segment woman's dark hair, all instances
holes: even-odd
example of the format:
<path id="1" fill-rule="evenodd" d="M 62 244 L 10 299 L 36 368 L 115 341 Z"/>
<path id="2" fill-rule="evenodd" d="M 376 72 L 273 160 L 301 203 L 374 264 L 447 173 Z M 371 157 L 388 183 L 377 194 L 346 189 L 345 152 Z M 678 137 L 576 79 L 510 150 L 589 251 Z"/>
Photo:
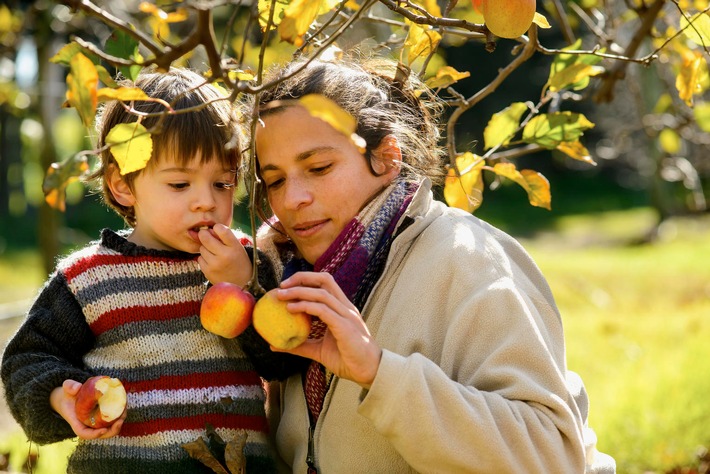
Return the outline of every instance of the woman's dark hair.
<path id="1" fill-rule="evenodd" d="M 135 215 L 132 207 L 125 207 L 115 200 L 107 184 L 108 173 L 118 168 L 115 158 L 106 144 L 106 136 L 116 124 L 136 122 L 138 115 L 129 109 L 129 105 L 137 112 L 151 115 L 143 117 L 141 124 L 152 133 L 153 151 L 147 166 L 153 166 L 164 157 L 169 156 L 183 166 L 200 154 L 201 163 L 208 163 L 215 159 L 236 172 L 241 164 L 241 144 L 243 140 L 241 129 L 237 124 L 236 109 L 223 92 L 196 72 L 186 69 L 174 68 L 165 73 L 153 72 L 140 74 L 134 83 L 122 80 L 120 85 L 141 88 L 149 97 L 167 102 L 176 113 L 162 114 L 167 111 L 165 105 L 157 101 L 137 101 L 131 104 L 115 101 L 107 102 L 97 117 L 97 147 L 102 150 L 99 155 L 101 167 L 88 178 L 100 185 L 104 201 L 120 215 L 130 227 L 135 225 Z M 132 188 L 134 180 L 143 170 L 123 174 L 122 179 Z"/>
<path id="2" fill-rule="evenodd" d="M 331 62 L 315 60 L 300 59 L 267 75 L 265 83 L 282 79 L 275 87 L 264 91 L 259 98 L 261 118 L 280 111 L 293 103 L 283 102 L 274 106 L 275 101 L 291 101 L 309 94 L 320 94 L 332 100 L 356 119 L 357 123 L 356 133 L 366 141 L 365 155 L 372 173 L 371 154 L 386 135 L 396 136 L 402 155 L 401 179 L 416 181 L 428 176 L 437 185 L 444 177 L 442 162 L 444 151 L 440 143 L 440 117 L 443 110 L 442 102 L 414 75 L 407 76 L 398 71 L 396 62 L 386 60 L 367 60 L 359 61 L 343 59 Z M 266 206 L 266 194 L 262 184 L 257 189 L 260 206 Z"/>

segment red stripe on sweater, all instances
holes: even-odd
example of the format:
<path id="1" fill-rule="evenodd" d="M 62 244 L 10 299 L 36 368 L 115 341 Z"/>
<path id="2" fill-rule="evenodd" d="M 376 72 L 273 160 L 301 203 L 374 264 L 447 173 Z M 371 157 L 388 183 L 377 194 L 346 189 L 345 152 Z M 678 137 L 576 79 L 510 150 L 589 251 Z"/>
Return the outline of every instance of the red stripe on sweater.
<path id="1" fill-rule="evenodd" d="M 261 386 L 261 380 L 255 371 L 251 370 L 247 371 L 235 371 L 188 374 L 184 376 L 165 376 L 152 380 L 132 381 L 123 381 L 127 392 L 131 393 L 140 392 L 147 392 L 153 390 L 170 390 L 193 389 L 227 386 Z"/>
<path id="2" fill-rule="evenodd" d="M 90 324 L 92 332 L 97 335 L 124 324 L 140 321 L 164 321 L 199 314 L 201 301 L 187 301 L 182 303 L 168 304 L 154 307 L 142 306 L 130 306 L 107 311 L 100 316 L 97 320 Z"/>
<path id="3" fill-rule="evenodd" d="M 90 268 L 105 265 L 111 266 L 121 264 L 138 264 L 146 262 L 160 262 L 175 263 L 175 258 L 151 256 L 136 256 L 114 255 L 93 255 L 81 259 L 74 263 L 63 272 L 69 282 L 75 277 Z M 186 262 L 192 260 L 186 258 Z M 194 259 L 198 258 L 197 254 Z"/>
<path id="4" fill-rule="evenodd" d="M 166 431 L 189 430 L 205 430 L 207 422 L 215 428 L 238 429 L 246 429 L 266 433 L 268 428 L 265 416 L 249 415 L 221 414 L 204 414 L 190 417 L 173 418 L 152 420 L 139 423 L 124 423 L 121 429 L 120 436 L 143 436 Z"/>

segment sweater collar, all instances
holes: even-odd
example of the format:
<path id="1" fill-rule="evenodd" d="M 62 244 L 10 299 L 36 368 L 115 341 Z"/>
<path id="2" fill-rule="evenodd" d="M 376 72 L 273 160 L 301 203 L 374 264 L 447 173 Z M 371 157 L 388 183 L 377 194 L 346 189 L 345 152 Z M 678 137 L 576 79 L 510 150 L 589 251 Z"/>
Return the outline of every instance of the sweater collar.
<path id="1" fill-rule="evenodd" d="M 128 241 L 127 238 L 130 234 L 130 230 L 124 230 L 116 232 L 110 229 L 106 228 L 101 231 L 101 245 L 102 245 L 121 254 L 126 256 L 139 257 L 145 256 L 166 258 L 184 260 L 195 260 L 199 255 L 176 250 L 160 250 L 147 248 Z"/>

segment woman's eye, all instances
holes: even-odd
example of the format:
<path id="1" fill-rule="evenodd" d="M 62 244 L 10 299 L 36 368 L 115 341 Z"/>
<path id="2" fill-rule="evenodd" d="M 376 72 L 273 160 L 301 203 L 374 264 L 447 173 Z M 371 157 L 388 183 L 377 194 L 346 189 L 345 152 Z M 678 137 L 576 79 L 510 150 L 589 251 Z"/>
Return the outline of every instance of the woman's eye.
<path id="1" fill-rule="evenodd" d="M 267 182 L 266 185 L 267 189 L 274 189 L 281 185 L 283 183 L 283 179 L 278 179 L 271 182 Z"/>
<path id="2" fill-rule="evenodd" d="M 332 165 L 330 164 L 322 166 L 311 168 L 311 172 L 317 174 L 322 174 L 326 172 L 330 169 Z"/>

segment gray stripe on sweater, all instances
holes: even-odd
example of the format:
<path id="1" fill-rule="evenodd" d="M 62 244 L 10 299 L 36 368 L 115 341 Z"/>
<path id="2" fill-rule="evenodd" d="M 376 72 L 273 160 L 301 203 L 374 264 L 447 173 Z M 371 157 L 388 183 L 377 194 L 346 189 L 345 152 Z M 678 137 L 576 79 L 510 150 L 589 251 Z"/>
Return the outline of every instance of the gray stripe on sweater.
<path id="1" fill-rule="evenodd" d="M 189 404 L 164 404 L 133 408 L 128 411 L 126 423 L 135 423 L 148 422 L 156 420 L 215 414 L 225 415 L 227 414 L 253 416 L 264 416 L 264 400 L 255 399 L 235 398 L 226 397 L 220 401 L 211 403 Z"/>
<path id="2" fill-rule="evenodd" d="M 179 288 L 186 288 L 205 284 L 206 280 L 203 274 L 199 270 L 187 273 L 169 274 L 157 276 L 139 277 L 135 276 L 129 277 L 119 277 L 103 280 L 86 286 L 77 292 L 77 298 L 85 304 L 90 303 L 106 296 L 124 292 L 149 292 L 165 290 L 175 290 Z"/>
<path id="3" fill-rule="evenodd" d="M 109 375 L 113 377 L 117 377 L 126 382 L 152 380 L 168 375 L 173 376 L 182 376 L 191 375 L 197 373 L 208 373 L 230 371 L 239 371 L 246 372 L 254 369 L 251 363 L 245 358 L 226 358 L 222 359 L 217 359 L 173 362 L 169 364 L 163 364 L 139 367 L 133 369 L 127 368 L 118 370 L 112 367 L 93 367 L 92 370 L 96 373 Z"/>

